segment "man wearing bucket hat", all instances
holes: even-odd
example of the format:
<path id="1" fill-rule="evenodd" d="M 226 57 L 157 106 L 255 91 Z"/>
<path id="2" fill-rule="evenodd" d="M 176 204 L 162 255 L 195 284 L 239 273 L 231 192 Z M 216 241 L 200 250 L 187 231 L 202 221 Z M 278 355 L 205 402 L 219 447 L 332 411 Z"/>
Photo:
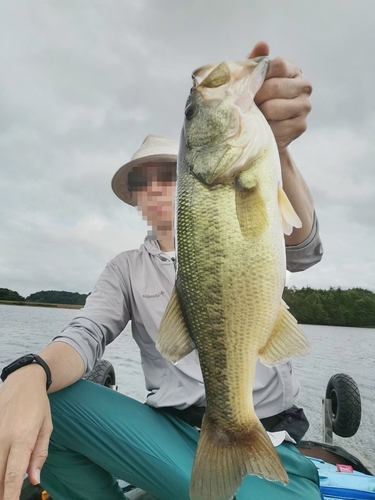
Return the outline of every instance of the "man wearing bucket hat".
<path id="1" fill-rule="evenodd" d="M 160 500 L 188 500 L 190 476 L 199 434 L 198 430 L 205 408 L 204 388 L 197 352 L 193 352 L 176 365 L 166 362 L 155 348 L 156 334 L 174 283 L 174 263 L 173 208 L 178 141 L 158 135 L 148 135 L 127 164 L 115 173 L 112 182 L 113 191 L 123 202 L 137 207 L 152 228 L 140 249 L 123 252 L 108 264 L 96 284 L 84 307 L 64 330 L 26 366 L 20 361 L 3 372 L 5 382 L 0 389 L 0 499 L 17 500 L 26 469 L 33 484 L 41 482 L 55 500 L 114 500 L 126 498 L 115 478 L 121 478 L 141 488 Z M 303 270 L 319 261 L 322 250 L 311 196 L 287 149 L 288 144 L 305 130 L 311 87 L 294 64 L 279 58 L 272 61 L 266 81 L 256 97 L 256 102 L 269 121 L 278 143 L 283 172 L 284 187 L 304 225 L 286 239 L 288 269 Z M 286 430 L 296 440 L 300 439 L 308 426 L 302 412 L 294 407 L 298 386 L 292 367 L 287 363 L 277 367 L 258 366 L 253 396 L 256 411 L 267 431 Z M 81 379 L 89 374 L 103 354 L 106 345 L 114 340 L 131 320 L 133 336 L 139 346 L 148 394 L 145 405 L 124 395 Z M 320 496 L 316 468 L 289 443 L 285 442 L 276 447 L 291 480 L 287 487 L 252 476 L 246 476 L 236 496 L 237 500 L 290 499 L 319 500 Z M 268 45 L 259 43 L 249 56 L 254 57 L 268 53 Z M 50 395 L 46 395 L 46 375 Z"/>
<path id="2" fill-rule="evenodd" d="M 136 198 L 133 194 L 132 187 L 134 183 L 132 176 L 134 168 L 150 163 L 160 166 L 163 164 L 172 165 L 176 165 L 179 143 L 177 141 L 168 137 L 153 134 L 147 136 L 143 141 L 141 145 L 132 156 L 131 160 L 121 167 L 115 174 L 112 180 L 112 188 L 116 195 L 123 201 L 131 205 L 136 206 Z"/>
<path id="3" fill-rule="evenodd" d="M 174 209 L 174 189 L 176 177 L 176 164 L 179 145 L 177 141 L 168 137 L 153 134 L 146 137 L 129 162 L 122 166 L 115 174 L 112 180 L 112 189 L 119 198 L 126 203 L 137 207 L 152 228 L 153 239 L 156 239 L 161 250 L 166 251 L 174 251 L 173 221 Z"/>

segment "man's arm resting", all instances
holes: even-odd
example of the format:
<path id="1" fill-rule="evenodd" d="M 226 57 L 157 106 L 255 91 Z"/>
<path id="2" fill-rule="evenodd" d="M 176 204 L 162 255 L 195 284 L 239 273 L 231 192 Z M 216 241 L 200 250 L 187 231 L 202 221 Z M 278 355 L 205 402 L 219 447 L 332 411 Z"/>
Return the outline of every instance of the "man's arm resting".
<path id="1" fill-rule="evenodd" d="M 38 353 L 41 358 L 46 362 L 50 369 L 51 373 L 52 383 L 47 393 L 55 392 L 68 386 L 76 382 L 82 377 L 84 370 L 84 363 L 82 358 L 76 350 L 68 344 L 63 342 L 53 342 L 47 346 Z M 17 370 L 10 374 L 7 379 L 14 381 L 23 378 L 33 379 L 36 385 L 42 385 L 45 391 L 46 378 L 46 374 L 43 368 L 36 363 L 32 363 Z"/>

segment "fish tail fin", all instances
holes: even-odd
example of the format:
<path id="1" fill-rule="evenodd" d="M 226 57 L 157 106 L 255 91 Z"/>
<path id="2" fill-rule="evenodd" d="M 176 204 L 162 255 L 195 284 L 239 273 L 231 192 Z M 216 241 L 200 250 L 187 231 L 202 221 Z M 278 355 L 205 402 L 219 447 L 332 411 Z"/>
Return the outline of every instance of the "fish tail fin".
<path id="1" fill-rule="evenodd" d="M 259 420 L 254 418 L 246 427 L 230 433 L 226 433 L 210 421 L 207 414 L 203 420 L 202 428 L 192 472 L 190 487 L 191 500 L 228 500 L 235 495 L 242 482 L 242 478 L 248 474 L 256 475 L 272 481 L 279 481 L 286 485 L 289 481 L 288 476 L 274 447 Z"/>

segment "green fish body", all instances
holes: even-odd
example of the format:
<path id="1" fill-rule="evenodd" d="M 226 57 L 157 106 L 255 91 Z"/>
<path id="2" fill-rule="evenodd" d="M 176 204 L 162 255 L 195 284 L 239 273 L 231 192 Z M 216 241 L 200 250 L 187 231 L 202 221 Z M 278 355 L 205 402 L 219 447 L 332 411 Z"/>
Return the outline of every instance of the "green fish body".
<path id="1" fill-rule="evenodd" d="M 190 493 L 192 500 L 229 500 L 236 492 L 247 473 L 287 484 L 288 477 L 275 449 L 254 411 L 252 392 L 257 361 L 272 365 L 308 352 L 308 342 L 282 299 L 286 271 L 284 233 L 300 222 L 281 187 L 281 171 L 277 147 L 270 127 L 252 99 L 264 79 L 268 64 L 267 58 L 261 59 L 207 66 L 194 72 L 194 85 L 187 103 L 185 121 L 181 136 L 177 180 L 177 271 L 174 291 L 158 332 L 157 347 L 165 359 L 176 362 L 195 348 L 198 352 L 205 385 L 207 405 L 192 473 Z"/>

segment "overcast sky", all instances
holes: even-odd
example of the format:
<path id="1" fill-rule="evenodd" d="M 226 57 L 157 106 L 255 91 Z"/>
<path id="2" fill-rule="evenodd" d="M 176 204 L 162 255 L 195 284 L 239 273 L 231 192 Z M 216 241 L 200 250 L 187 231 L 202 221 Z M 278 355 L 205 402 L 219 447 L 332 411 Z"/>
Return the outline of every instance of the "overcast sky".
<path id="1" fill-rule="evenodd" d="M 64 290 L 88 293 L 107 262 L 122 250 L 139 247 L 148 229 L 135 209 L 124 204 L 111 192 L 110 184 L 113 173 L 129 159 L 148 133 L 158 133 L 178 138 L 183 119 L 184 106 L 191 84 L 191 73 L 197 66 L 226 59 L 243 59 L 258 40 L 265 40 L 271 45 L 271 57 L 282 56 L 296 61 L 313 85 L 312 105 L 307 132 L 291 146 L 291 151 L 313 194 L 325 250 L 323 261 L 306 272 L 288 275 L 288 285 L 316 287 L 363 287 L 375 291 L 375 91 L 375 4 L 373 0 L 138 0 L 1 0 L 0 12 L 0 287 L 15 290 L 24 296 L 40 290 Z"/>

